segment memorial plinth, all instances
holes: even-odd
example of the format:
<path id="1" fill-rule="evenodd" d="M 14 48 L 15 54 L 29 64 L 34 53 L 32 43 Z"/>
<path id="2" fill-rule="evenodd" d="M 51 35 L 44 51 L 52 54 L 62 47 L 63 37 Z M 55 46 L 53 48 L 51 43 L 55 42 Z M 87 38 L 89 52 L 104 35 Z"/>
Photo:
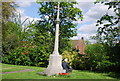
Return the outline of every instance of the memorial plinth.
<path id="1" fill-rule="evenodd" d="M 62 56 L 61 55 L 51 54 L 49 58 L 49 64 L 47 68 L 45 69 L 44 73 L 49 76 L 54 75 L 60 73 L 65 73 L 65 70 L 63 70 L 61 62 L 62 60 Z"/>

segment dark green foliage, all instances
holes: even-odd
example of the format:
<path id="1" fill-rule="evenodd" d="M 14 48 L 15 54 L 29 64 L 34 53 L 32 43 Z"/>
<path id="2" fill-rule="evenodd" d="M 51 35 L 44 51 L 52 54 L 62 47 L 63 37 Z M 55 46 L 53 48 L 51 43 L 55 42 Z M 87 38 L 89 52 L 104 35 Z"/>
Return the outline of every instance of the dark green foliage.
<path id="1" fill-rule="evenodd" d="M 119 55 L 120 50 L 119 52 L 120 46 L 120 24 L 119 26 L 120 18 L 120 1 L 116 1 L 114 2 L 111 1 L 107 2 L 103 2 L 101 3 L 109 6 L 108 9 L 108 10 L 113 9 L 114 15 L 109 15 L 111 14 L 107 13 L 98 20 L 96 26 L 98 26 L 99 27 L 97 33 L 96 37 L 92 37 L 98 41 L 98 42 L 103 44 L 105 48 L 106 55 L 110 57 L 109 58 L 108 60 L 113 63 L 112 66 L 112 67 L 109 67 L 111 70 L 112 71 L 120 72 L 118 69 L 119 67 L 120 69 L 120 60 L 119 62 L 120 53 Z M 105 62 L 103 62 L 107 64 L 105 64 L 103 65 L 110 66 L 111 66 L 111 65 Z"/>
<path id="2" fill-rule="evenodd" d="M 110 57 L 109 60 L 114 63 L 114 66 L 111 67 L 111 70 L 119 73 L 120 71 L 118 68 L 120 68 L 120 59 L 119 61 L 120 55 L 120 50 L 119 52 L 120 47 L 120 43 L 117 43 L 114 47 L 112 46 L 105 45 L 106 51 L 108 56 Z"/>
<path id="3" fill-rule="evenodd" d="M 45 48 L 40 48 L 37 46 L 31 44 L 31 43 L 28 42 L 24 44 L 19 43 L 19 46 L 14 49 L 15 50 L 10 51 L 8 55 L 4 55 L 3 58 L 3 63 L 8 63 L 18 65 L 28 65 L 31 66 L 29 65 L 36 66 L 42 66 L 40 67 L 45 66 L 47 66 L 48 62 L 48 59 L 49 53 L 45 52 L 48 51 L 43 49 Z"/>
<path id="4" fill-rule="evenodd" d="M 84 55 L 80 55 L 78 52 L 77 54 L 74 58 L 72 66 L 74 69 L 81 70 L 86 70 L 87 69 L 86 66 L 87 58 L 84 57 Z"/>
<path id="5" fill-rule="evenodd" d="M 69 38 L 77 35 L 76 30 L 76 24 L 73 23 L 73 21 L 77 21 L 77 19 L 82 19 L 82 11 L 78 8 L 74 8 L 74 5 L 78 3 L 74 2 L 62 2 L 61 1 L 60 6 L 63 9 L 61 10 L 60 11 L 60 24 L 59 39 L 60 43 L 59 41 L 59 49 L 60 55 L 64 50 L 68 50 L 71 46 L 69 42 L 70 41 Z M 35 35 L 35 40 L 36 42 L 39 41 L 40 37 L 40 35 L 42 35 L 45 42 L 49 43 L 48 48 L 50 51 L 48 52 L 52 53 L 54 44 L 55 29 L 56 23 L 57 11 L 58 10 L 54 7 L 57 6 L 57 2 L 38 2 L 38 4 L 40 4 L 39 12 L 38 12 L 40 17 L 42 20 L 41 19 L 37 25 L 36 24 L 37 33 Z M 46 39 L 50 38 L 49 39 L 49 40 Z M 46 43 L 45 45 L 47 45 Z M 49 18 L 46 18 L 47 17 Z"/>
<path id="6" fill-rule="evenodd" d="M 120 58 L 118 49 L 120 49 L 120 45 L 118 44 L 114 47 L 112 47 L 105 45 L 97 43 L 98 44 L 88 44 L 86 47 L 86 53 L 88 58 L 86 62 L 86 67 L 85 65 L 86 69 L 94 71 L 108 72 L 108 71 L 112 72 L 111 71 L 119 72 L 119 69 L 118 69 L 120 66 L 119 62 L 120 64 L 119 58 Z"/>
<path id="7" fill-rule="evenodd" d="M 102 72 L 115 71 L 111 69 L 114 68 L 118 69 L 117 68 L 118 64 L 116 65 L 115 61 L 114 63 L 115 59 L 113 59 L 114 61 L 109 60 L 114 57 L 110 57 L 107 52 L 107 48 L 103 45 L 98 43 L 94 44 L 89 44 L 86 46 L 86 50 L 85 53 L 87 54 L 82 55 L 77 52 L 77 50 L 71 51 L 67 52 L 69 51 L 65 51 L 62 53 L 63 59 L 67 58 L 69 59 L 68 62 L 70 66 L 72 66 L 73 69 L 85 70 L 98 71 Z M 116 61 L 118 58 L 120 57 L 116 57 Z"/>
<path id="8" fill-rule="evenodd" d="M 10 21 L 6 22 L 8 23 L 2 23 L 2 28 L 3 26 L 2 31 L 3 29 L 2 36 L 2 44 L 3 48 L 1 49 L 3 49 L 3 53 L 7 54 L 7 53 L 13 49 L 18 46 L 19 36 L 18 35 L 20 28 L 17 26 L 18 25 Z"/>
<path id="9" fill-rule="evenodd" d="M 90 44 L 86 46 L 86 52 L 88 56 L 87 67 L 88 69 L 96 71 L 96 70 L 99 71 L 110 71 L 110 67 L 115 64 L 113 63 L 108 60 L 110 57 L 108 56 L 107 55 L 106 49 L 105 49 L 104 45 L 100 44 Z"/>
<path id="10" fill-rule="evenodd" d="M 109 2 L 104 2 L 102 3 L 109 6 L 108 9 L 108 10 L 113 9 L 114 11 L 114 15 L 109 15 L 111 14 L 107 13 L 100 18 L 97 22 L 96 26 L 98 26 L 99 27 L 97 31 L 96 40 L 97 38 L 98 42 L 104 43 L 105 45 L 105 43 L 110 46 L 115 46 L 117 41 L 119 41 L 120 34 L 119 31 L 120 33 L 120 28 L 119 24 L 120 20 L 120 13 L 119 15 L 120 11 L 120 1 L 112 2 L 113 1 Z"/>
<path id="11" fill-rule="evenodd" d="M 25 21 L 21 22 L 20 20 L 21 18 L 19 17 L 14 20 L 13 21 L 15 22 L 8 21 L 7 23 L 3 23 L 4 28 L 2 29 L 5 30 L 1 33 L 3 33 L 3 48 L 2 52 L 3 50 L 2 61 L 3 63 L 7 63 L 21 65 L 26 65 L 43 66 L 47 66 L 48 62 L 48 57 L 50 53 L 49 53 L 47 49 L 48 49 L 46 45 L 43 44 L 43 42 L 45 43 L 44 39 L 39 40 L 40 43 L 38 43 L 34 41 L 33 41 L 32 37 L 35 35 L 33 34 L 37 32 L 36 31 L 32 31 L 35 25 L 30 22 L 29 23 L 26 27 L 25 25 L 23 30 L 22 27 L 25 22 L 26 22 L 26 18 Z M 43 37 L 42 34 L 41 37 Z M 47 41 L 46 43 L 48 43 Z"/>

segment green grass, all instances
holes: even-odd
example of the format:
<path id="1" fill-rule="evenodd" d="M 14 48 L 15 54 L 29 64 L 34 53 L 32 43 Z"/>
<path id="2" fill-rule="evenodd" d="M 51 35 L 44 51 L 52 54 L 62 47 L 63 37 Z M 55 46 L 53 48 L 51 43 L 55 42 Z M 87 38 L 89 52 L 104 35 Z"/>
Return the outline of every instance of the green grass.
<path id="1" fill-rule="evenodd" d="M 108 73 L 98 73 L 86 71 L 78 70 L 73 70 L 73 72 L 69 75 L 71 76 L 54 76 L 56 77 L 52 76 L 48 76 L 38 75 L 37 72 L 43 72 L 45 68 L 32 66 L 24 66 L 14 65 L 6 64 L 2 64 L 2 72 L 9 72 L 22 70 L 27 69 L 31 69 L 35 71 L 25 72 L 14 73 L 8 74 L 2 74 L 2 79 L 115 79 L 117 78 L 110 77 Z"/>

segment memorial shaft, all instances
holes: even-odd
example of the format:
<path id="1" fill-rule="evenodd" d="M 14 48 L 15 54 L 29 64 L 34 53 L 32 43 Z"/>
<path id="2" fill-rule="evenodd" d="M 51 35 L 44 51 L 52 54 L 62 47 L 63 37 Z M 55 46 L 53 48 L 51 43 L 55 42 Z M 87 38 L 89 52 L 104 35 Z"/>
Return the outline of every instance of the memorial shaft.
<path id="1" fill-rule="evenodd" d="M 56 21 L 56 27 L 55 38 L 54 49 L 53 54 L 59 54 L 58 50 L 59 44 L 59 22 L 60 24 L 59 15 L 59 5 L 60 3 L 58 1 L 58 8 Z"/>

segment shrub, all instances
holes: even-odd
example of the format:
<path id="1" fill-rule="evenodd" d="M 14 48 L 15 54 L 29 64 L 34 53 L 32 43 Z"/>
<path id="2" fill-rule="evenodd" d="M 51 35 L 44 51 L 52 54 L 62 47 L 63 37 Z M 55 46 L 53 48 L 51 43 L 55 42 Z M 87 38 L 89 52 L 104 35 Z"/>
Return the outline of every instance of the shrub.
<path id="1" fill-rule="evenodd" d="M 87 60 L 83 57 L 85 55 L 80 55 L 77 51 L 73 51 L 67 52 L 69 51 L 65 51 L 62 53 L 63 59 L 68 58 L 69 59 L 68 62 L 70 66 L 72 66 L 73 69 L 85 69 L 85 64 Z"/>
<path id="2" fill-rule="evenodd" d="M 88 56 L 87 67 L 87 69 L 98 71 L 108 71 L 112 65 L 113 65 L 115 64 L 109 61 L 109 56 L 107 56 L 107 53 L 105 48 L 104 45 L 100 44 L 96 43 L 98 44 L 90 44 L 86 46 L 86 52 Z"/>
<path id="3" fill-rule="evenodd" d="M 86 54 L 84 55 L 79 54 L 77 51 L 65 51 L 62 53 L 63 59 L 66 58 L 70 59 L 68 60 L 70 67 L 71 65 L 73 69 L 87 70 L 98 71 L 103 71 L 101 72 L 106 71 L 111 71 L 111 67 L 115 66 L 115 63 L 110 61 L 109 59 L 111 58 L 107 55 L 107 53 L 106 49 L 104 45 L 100 44 L 96 43 L 98 44 L 88 44 L 86 47 L 86 51 L 85 49 Z"/>
<path id="4" fill-rule="evenodd" d="M 18 47 L 17 47 L 11 51 L 10 51 L 8 55 L 3 55 L 3 60 L 2 61 L 3 63 L 7 63 L 19 65 L 26 65 L 31 66 L 29 65 L 38 66 L 42 66 L 40 67 L 44 66 L 44 67 L 48 65 L 48 59 L 49 53 L 47 53 L 46 49 L 42 47 L 41 48 L 37 46 L 33 46 L 33 47 L 30 45 L 28 45 L 29 47 L 24 46 L 27 44 L 23 44 L 21 47 L 21 45 Z"/>

